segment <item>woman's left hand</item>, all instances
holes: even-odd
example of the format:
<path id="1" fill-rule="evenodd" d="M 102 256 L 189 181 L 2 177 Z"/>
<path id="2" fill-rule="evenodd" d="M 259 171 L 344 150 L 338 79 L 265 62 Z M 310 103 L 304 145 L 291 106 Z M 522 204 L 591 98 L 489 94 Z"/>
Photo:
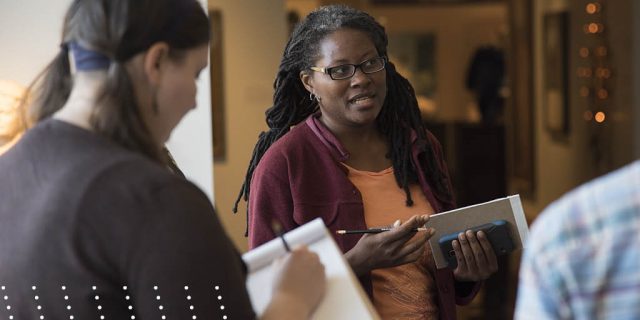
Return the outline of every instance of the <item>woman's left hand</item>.
<path id="1" fill-rule="evenodd" d="M 464 233 L 460 233 L 457 240 L 453 240 L 453 247 L 457 259 L 458 265 L 454 272 L 454 276 L 457 281 L 479 281 L 487 279 L 490 275 L 494 273 L 498 270 L 497 259 L 494 251 L 485 233 L 482 231 L 477 232 L 477 236 L 472 230 L 468 230 Z"/>

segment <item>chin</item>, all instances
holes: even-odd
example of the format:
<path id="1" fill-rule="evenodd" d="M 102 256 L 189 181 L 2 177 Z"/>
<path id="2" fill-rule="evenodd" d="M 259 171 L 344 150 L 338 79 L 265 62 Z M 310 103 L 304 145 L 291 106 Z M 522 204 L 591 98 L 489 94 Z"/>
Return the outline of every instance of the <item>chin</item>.
<path id="1" fill-rule="evenodd" d="M 352 122 L 358 125 L 365 126 L 367 126 L 375 123 L 378 115 L 380 113 L 369 113 L 367 114 L 361 114 L 353 116 L 351 119 Z"/>

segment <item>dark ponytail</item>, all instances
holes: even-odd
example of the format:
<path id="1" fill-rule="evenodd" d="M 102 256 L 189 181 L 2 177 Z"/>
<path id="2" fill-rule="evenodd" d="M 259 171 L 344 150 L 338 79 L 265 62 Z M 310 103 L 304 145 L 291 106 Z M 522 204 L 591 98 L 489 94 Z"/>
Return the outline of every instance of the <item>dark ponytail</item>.
<path id="1" fill-rule="evenodd" d="M 66 102 L 71 92 L 72 82 L 70 70 L 70 65 L 68 57 L 68 50 L 66 45 L 62 45 L 61 49 L 53 60 L 30 86 L 28 91 L 33 91 L 35 94 L 35 99 L 32 107 L 28 109 L 27 122 L 34 123 L 48 118 L 61 108 Z M 23 103 L 28 102 L 23 99 Z"/>

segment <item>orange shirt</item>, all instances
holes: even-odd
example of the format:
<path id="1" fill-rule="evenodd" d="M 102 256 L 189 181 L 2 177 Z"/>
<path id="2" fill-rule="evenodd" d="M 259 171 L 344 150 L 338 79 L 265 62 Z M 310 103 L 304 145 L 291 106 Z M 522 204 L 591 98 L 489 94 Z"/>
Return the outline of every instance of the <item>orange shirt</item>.
<path id="1" fill-rule="evenodd" d="M 381 317 L 385 319 L 438 319 L 437 290 L 433 274 L 435 267 L 428 243 L 425 247 L 425 253 L 419 261 L 391 268 L 372 270 L 373 303 Z M 434 211 L 417 184 L 411 186 L 410 190 L 414 203 L 413 207 L 406 207 L 406 194 L 397 184 L 392 167 L 379 172 L 359 171 L 343 164 L 349 171 L 348 177 L 361 193 L 363 199 L 365 220 L 368 227 L 375 227 L 390 226 L 398 219 L 404 222 L 414 215 L 433 214 Z"/>

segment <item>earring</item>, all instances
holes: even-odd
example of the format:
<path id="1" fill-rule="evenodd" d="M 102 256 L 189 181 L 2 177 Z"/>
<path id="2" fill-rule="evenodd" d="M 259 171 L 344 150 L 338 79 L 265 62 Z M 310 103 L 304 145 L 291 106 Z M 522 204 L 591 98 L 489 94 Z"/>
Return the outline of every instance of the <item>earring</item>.
<path id="1" fill-rule="evenodd" d="M 309 96 L 309 100 L 312 101 L 317 97 L 311 92 L 310 92 Z"/>

